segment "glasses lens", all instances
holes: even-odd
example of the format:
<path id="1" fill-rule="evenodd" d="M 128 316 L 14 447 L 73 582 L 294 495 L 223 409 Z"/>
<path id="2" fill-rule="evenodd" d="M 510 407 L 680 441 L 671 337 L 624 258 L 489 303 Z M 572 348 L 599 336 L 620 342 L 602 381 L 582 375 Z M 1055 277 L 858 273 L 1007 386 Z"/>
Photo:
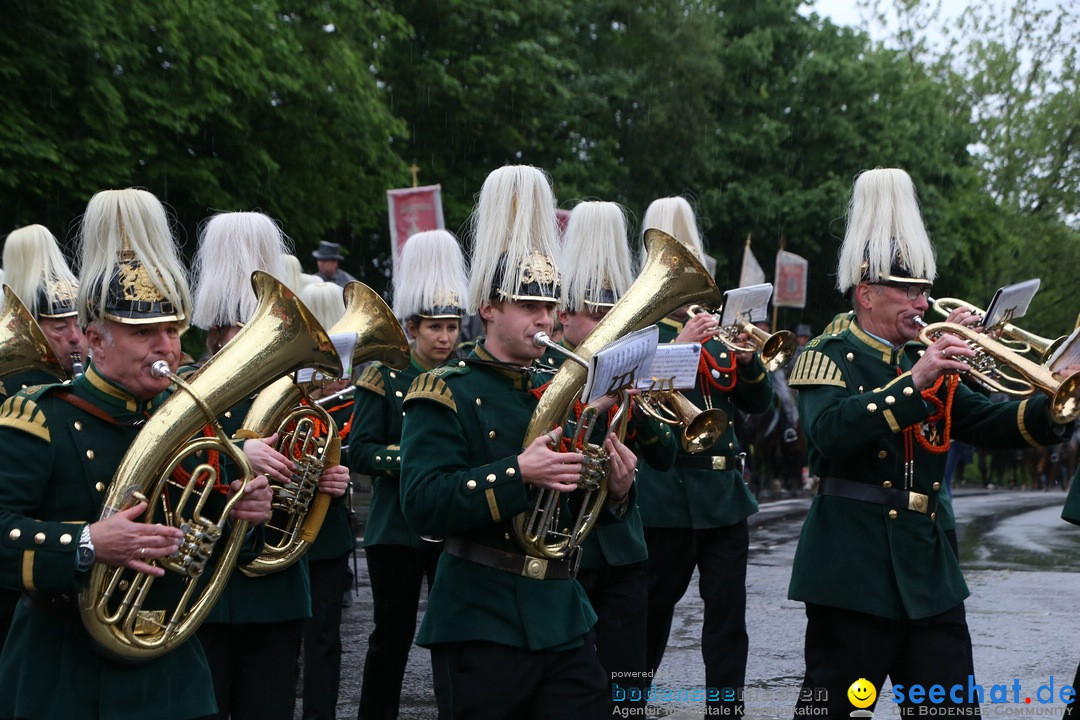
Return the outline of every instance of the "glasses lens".
<path id="1" fill-rule="evenodd" d="M 913 301 L 920 297 L 927 298 L 931 292 L 931 287 L 929 286 L 912 284 L 906 286 L 906 295 L 909 301 Z"/>

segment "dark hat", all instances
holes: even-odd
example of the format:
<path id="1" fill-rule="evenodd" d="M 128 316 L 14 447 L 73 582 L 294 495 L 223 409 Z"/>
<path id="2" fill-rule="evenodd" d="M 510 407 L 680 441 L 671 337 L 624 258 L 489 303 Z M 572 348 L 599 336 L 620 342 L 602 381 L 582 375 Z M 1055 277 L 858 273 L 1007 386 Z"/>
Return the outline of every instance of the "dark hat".
<path id="1" fill-rule="evenodd" d="M 51 282 L 43 283 L 38 287 L 37 312 L 38 318 L 59 319 L 76 316 L 78 315 L 76 300 L 78 292 L 78 285 L 59 279 L 55 279 Z"/>
<path id="2" fill-rule="evenodd" d="M 797 324 L 795 332 L 796 336 L 801 336 L 812 337 L 812 331 L 810 325 L 805 323 L 801 324 Z"/>
<path id="3" fill-rule="evenodd" d="M 342 261 L 344 258 L 341 245 L 333 242 L 321 241 L 317 250 L 313 251 L 312 256 L 318 260 L 333 260 Z"/>
<path id="4" fill-rule="evenodd" d="M 184 321 L 185 315 L 157 286 L 151 277 L 149 268 L 138 259 L 125 255 L 118 264 L 108 284 L 106 296 L 104 318 L 121 323 L 133 325 L 171 321 Z"/>
<path id="5" fill-rule="evenodd" d="M 524 301 L 559 302 L 561 294 L 561 286 L 559 272 L 552 257 L 542 252 L 534 251 L 520 261 L 516 268 L 511 268 L 511 273 L 516 271 L 518 279 L 516 286 L 508 293 L 501 289 L 508 256 L 505 252 L 500 258 L 490 295 L 490 299 Z"/>

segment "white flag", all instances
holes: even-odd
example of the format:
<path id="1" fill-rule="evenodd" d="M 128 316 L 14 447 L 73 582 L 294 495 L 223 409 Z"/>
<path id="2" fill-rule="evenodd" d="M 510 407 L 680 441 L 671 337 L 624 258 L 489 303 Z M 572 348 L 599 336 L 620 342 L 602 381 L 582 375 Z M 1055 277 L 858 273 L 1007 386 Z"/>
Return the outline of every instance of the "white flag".
<path id="1" fill-rule="evenodd" d="M 765 275 L 763 270 L 750 249 L 750 243 L 749 240 L 745 243 L 739 283 L 739 287 L 745 287 L 762 284 L 766 281 Z"/>

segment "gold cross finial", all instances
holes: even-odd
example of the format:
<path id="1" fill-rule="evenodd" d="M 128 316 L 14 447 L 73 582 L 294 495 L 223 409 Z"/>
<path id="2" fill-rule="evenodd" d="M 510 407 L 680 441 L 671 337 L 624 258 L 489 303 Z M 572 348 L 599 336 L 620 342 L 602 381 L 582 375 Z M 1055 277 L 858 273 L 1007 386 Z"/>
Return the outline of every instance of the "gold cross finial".
<path id="1" fill-rule="evenodd" d="M 414 161 L 409 167 L 409 169 L 412 175 L 412 187 L 414 188 L 418 187 L 418 175 L 420 168 Z"/>

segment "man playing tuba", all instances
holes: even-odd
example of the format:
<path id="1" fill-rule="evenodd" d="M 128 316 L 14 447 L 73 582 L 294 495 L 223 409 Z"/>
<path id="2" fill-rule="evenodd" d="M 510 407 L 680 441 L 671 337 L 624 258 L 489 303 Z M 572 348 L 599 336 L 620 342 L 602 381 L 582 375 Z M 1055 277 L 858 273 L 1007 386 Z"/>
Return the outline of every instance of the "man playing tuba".
<path id="1" fill-rule="evenodd" d="M 147 504 L 140 502 L 96 522 L 114 471 L 148 415 L 161 405 L 170 382 L 152 372 L 153 363 L 164 360 L 174 372 L 180 363 L 180 334 L 191 312 L 188 287 L 161 203 L 147 191 L 132 189 L 100 192 L 89 201 L 81 229 L 83 275 L 77 302 L 92 358 L 84 374 L 69 384 L 30 388 L 8 399 L 0 409 L 0 443 L 10 451 L 0 470 L 0 533 L 6 539 L 0 552 L 0 583 L 24 592 L 0 660 L 0 717 L 23 717 L 37 720 L 148 716 L 176 720 L 206 716 L 215 708 L 209 672 L 201 645 L 195 639 L 143 664 L 118 663 L 99 656 L 79 618 L 75 597 L 94 563 L 127 568 L 162 578 L 162 586 L 170 585 L 163 569 L 147 562 L 173 554 L 183 537 L 180 529 L 138 521 Z M 233 518 L 257 523 L 269 516 L 270 493 L 265 479 L 257 479 L 234 507 Z"/>

